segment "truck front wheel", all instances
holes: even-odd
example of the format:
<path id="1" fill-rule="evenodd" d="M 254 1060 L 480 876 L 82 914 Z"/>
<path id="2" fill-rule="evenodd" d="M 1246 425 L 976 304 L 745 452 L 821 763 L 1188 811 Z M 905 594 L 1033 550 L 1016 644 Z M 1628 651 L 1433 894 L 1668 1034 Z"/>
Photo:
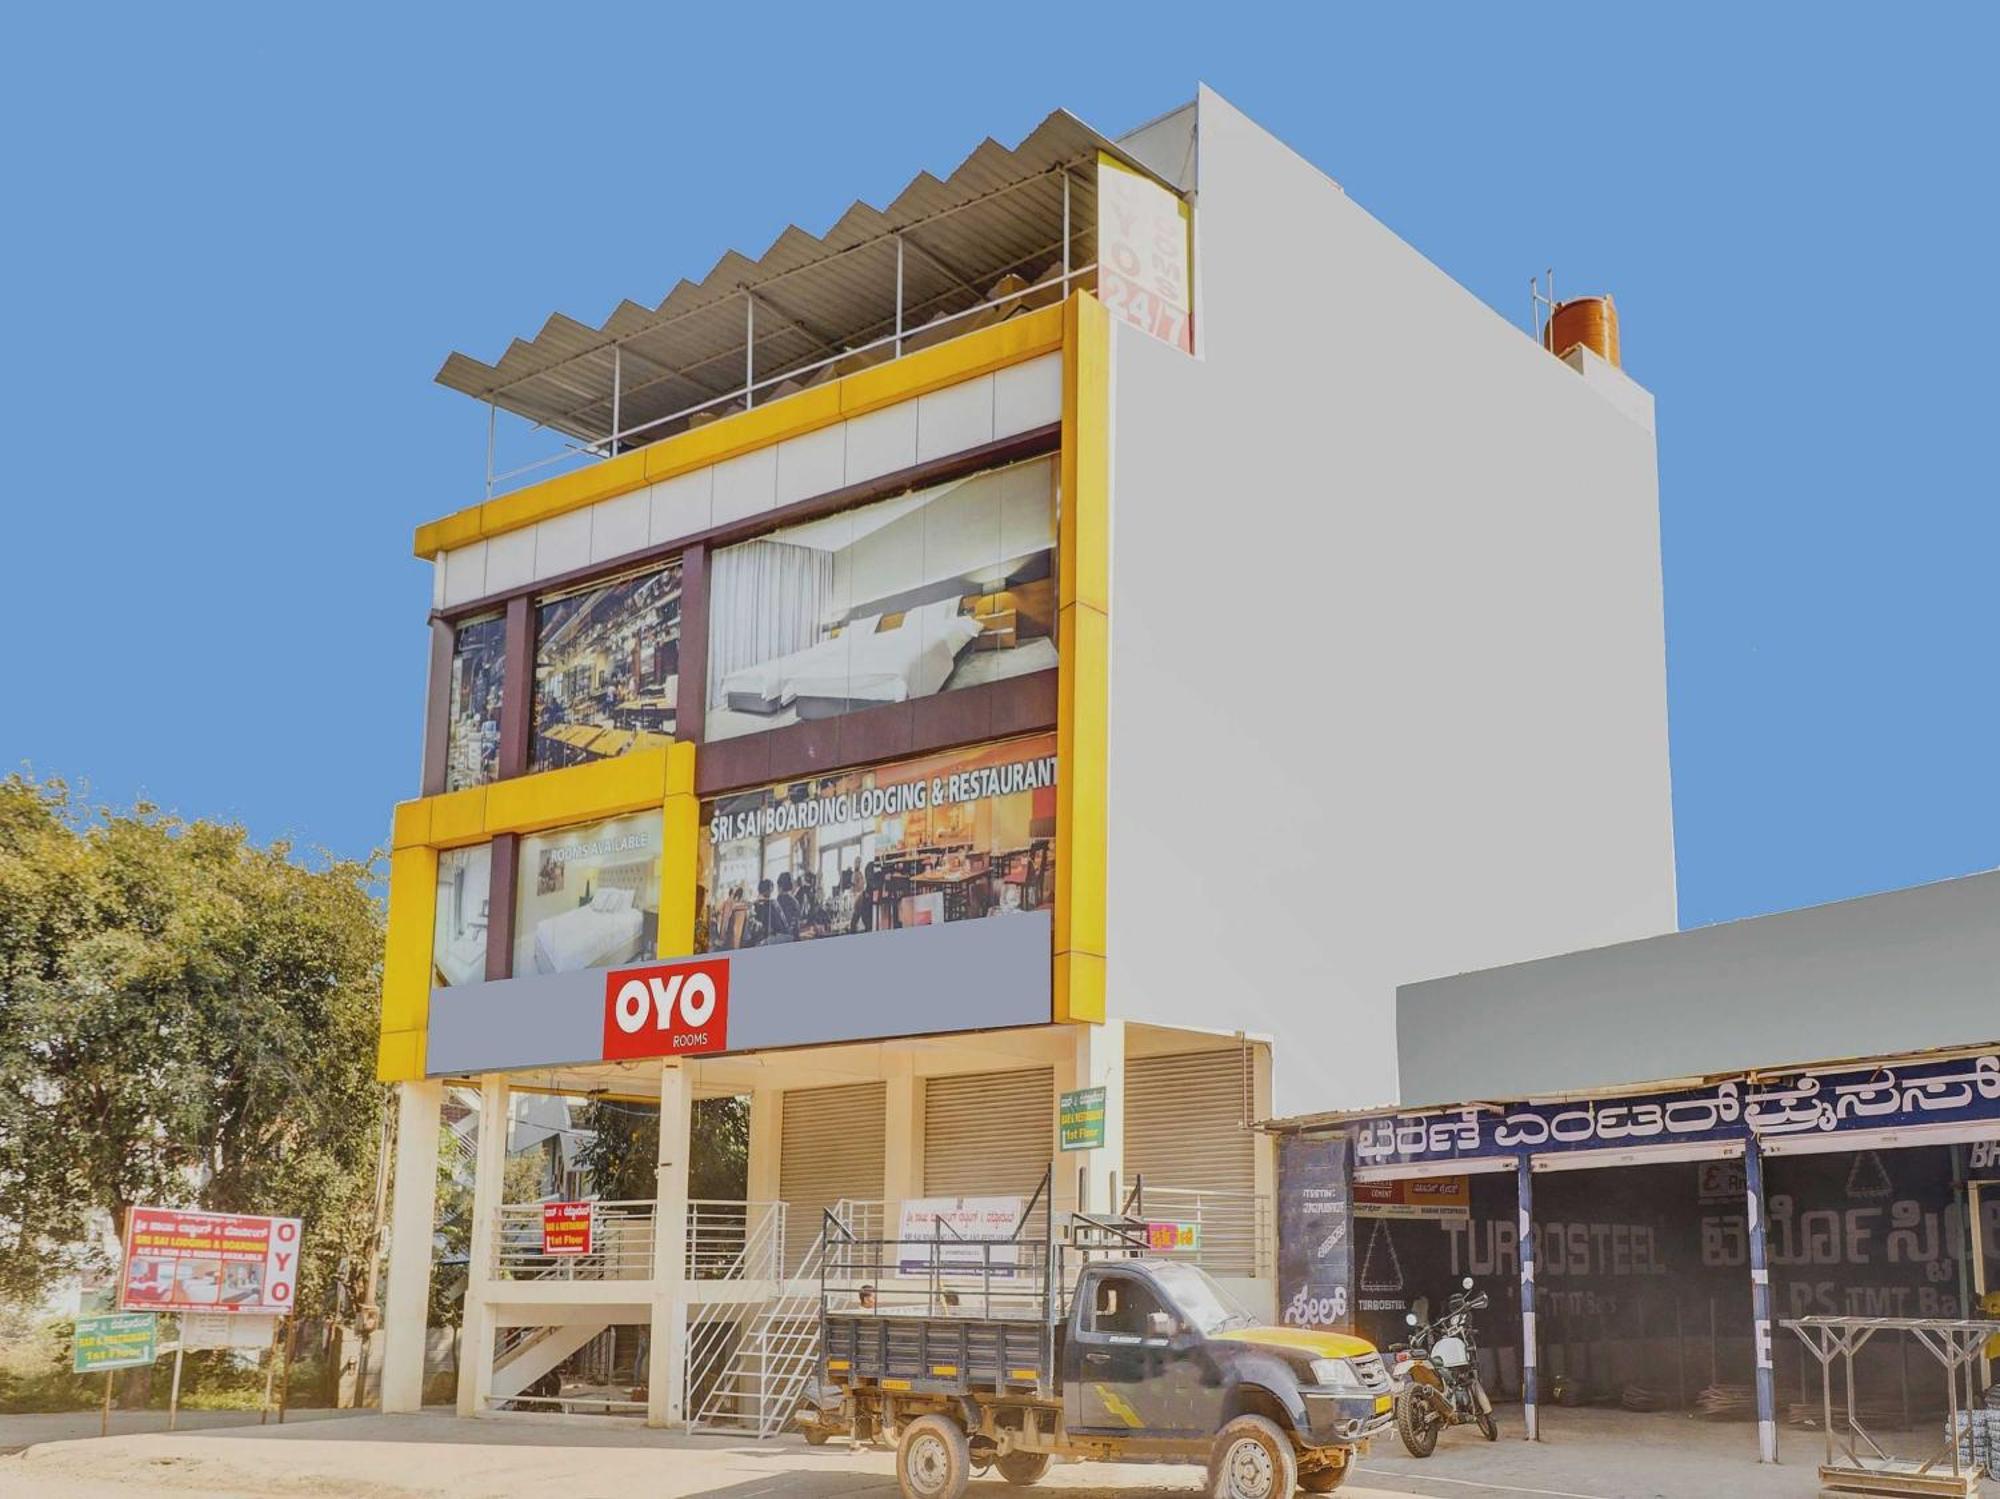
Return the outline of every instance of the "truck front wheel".
<path id="1" fill-rule="evenodd" d="M 971 1461 L 968 1439 L 959 1427 L 940 1415 L 926 1415 L 906 1425 L 898 1450 L 897 1473 L 902 1499 L 960 1499 L 970 1479 Z"/>
<path id="2" fill-rule="evenodd" d="M 1010 1484 L 1018 1486 L 1030 1486 L 1038 1482 L 1045 1474 L 1051 1462 L 1051 1454 L 1046 1452 L 1024 1451 L 1012 1451 L 998 1458 L 996 1465 L 1003 1479 Z"/>
<path id="3" fill-rule="evenodd" d="M 1247 1414 L 1230 1421 L 1215 1439 L 1209 1468 L 1210 1494 L 1215 1499 L 1290 1499 L 1298 1482 L 1296 1457 L 1289 1439 L 1269 1418 Z"/>

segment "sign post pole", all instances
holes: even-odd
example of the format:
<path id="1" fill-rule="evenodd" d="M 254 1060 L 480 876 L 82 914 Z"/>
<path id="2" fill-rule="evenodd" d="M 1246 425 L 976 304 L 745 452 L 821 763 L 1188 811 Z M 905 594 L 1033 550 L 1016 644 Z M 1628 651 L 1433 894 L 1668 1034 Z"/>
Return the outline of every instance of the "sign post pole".
<path id="1" fill-rule="evenodd" d="M 108 1436 L 109 1415 L 111 1410 L 114 1376 L 111 1370 L 105 1372 L 105 1385 L 100 1424 L 100 1436 Z"/>
<path id="2" fill-rule="evenodd" d="M 180 1389 L 184 1351 L 183 1345 L 177 1336 L 173 1374 L 171 1383 L 168 1430 L 172 1432 L 176 1429 L 177 1419 L 178 1398 Z"/>
<path id="3" fill-rule="evenodd" d="M 277 1418 L 279 1425 L 285 1421 L 291 1372 L 296 1348 L 298 1328 L 295 1318 L 288 1317 L 289 1330 L 284 1341 L 284 1365 L 283 1378 L 279 1388 Z"/>
<path id="4" fill-rule="evenodd" d="M 1744 1157 L 1748 1236 L 1748 1256 L 1752 1287 L 1754 1372 L 1760 1463 L 1776 1463 L 1778 1459 L 1772 1340 L 1772 1309 L 1766 1245 L 1765 1204 L 1762 1153 L 1757 1135 L 1750 1133 L 1745 1140 Z"/>
<path id="5" fill-rule="evenodd" d="M 267 1376 L 263 1399 L 260 1408 L 260 1426 L 267 1423 L 272 1404 L 274 1384 L 284 1336 L 290 1322 L 288 1315 L 279 1320 L 268 1350 L 267 1367 Z"/>
<path id="6" fill-rule="evenodd" d="M 1532 1157 L 1524 1152 L 1517 1160 L 1518 1224 L 1518 1245 L 1520 1276 L 1520 1306 L 1522 1326 L 1521 1375 L 1525 1439 L 1539 1442 L 1539 1434 L 1534 1242 L 1532 1234 L 1533 1186 Z"/>

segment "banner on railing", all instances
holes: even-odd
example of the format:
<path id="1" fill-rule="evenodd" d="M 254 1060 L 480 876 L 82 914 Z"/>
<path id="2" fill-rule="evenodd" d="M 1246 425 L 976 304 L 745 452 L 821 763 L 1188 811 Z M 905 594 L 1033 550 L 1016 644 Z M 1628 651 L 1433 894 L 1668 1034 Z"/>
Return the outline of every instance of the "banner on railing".
<path id="1" fill-rule="evenodd" d="M 1197 1222 L 1165 1221 L 1150 1221 L 1146 1224 L 1148 1247 L 1154 1253 L 1187 1252 L 1199 1251 L 1201 1244 L 1201 1225 Z"/>
<path id="2" fill-rule="evenodd" d="M 1012 1275 L 1019 1261 L 1019 1244 L 989 1242 L 1011 1239 L 1020 1225 L 1025 1202 L 1019 1197 L 911 1199 L 902 1203 L 897 1239 L 899 1268 L 905 1274 L 925 1274 L 935 1265 L 949 1274 L 984 1275 L 986 1266 L 993 1266 L 995 1276 Z"/>
<path id="3" fill-rule="evenodd" d="M 1187 353 L 1192 351 L 1191 320 L 1190 217 L 1187 203 L 1158 183 L 1105 154 L 1100 154 L 1098 174 L 1098 297 L 1114 316 Z"/>
<path id="4" fill-rule="evenodd" d="M 542 1226 L 543 1254 L 551 1256 L 585 1256 L 593 1253 L 594 1203 L 587 1201 L 547 1202 L 543 1204 Z"/>

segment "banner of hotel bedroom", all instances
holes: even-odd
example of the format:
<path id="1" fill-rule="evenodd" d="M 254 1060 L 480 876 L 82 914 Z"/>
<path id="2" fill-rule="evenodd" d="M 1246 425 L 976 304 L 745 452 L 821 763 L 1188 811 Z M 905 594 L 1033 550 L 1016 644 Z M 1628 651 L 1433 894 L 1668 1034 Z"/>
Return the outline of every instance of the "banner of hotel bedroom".
<path id="1" fill-rule="evenodd" d="M 1112 315 L 1183 351 L 1192 352 L 1191 309 L 1190 229 L 1187 205 L 1170 190 L 1101 152 L 1097 174 L 1098 296 Z"/>
<path id="2" fill-rule="evenodd" d="M 704 951 L 722 951 L 942 924 L 1048 909 L 1054 903 L 1055 736 L 1039 736 L 787 783 L 707 801 L 700 873 L 703 907 L 698 915 L 697 944 Z"/>

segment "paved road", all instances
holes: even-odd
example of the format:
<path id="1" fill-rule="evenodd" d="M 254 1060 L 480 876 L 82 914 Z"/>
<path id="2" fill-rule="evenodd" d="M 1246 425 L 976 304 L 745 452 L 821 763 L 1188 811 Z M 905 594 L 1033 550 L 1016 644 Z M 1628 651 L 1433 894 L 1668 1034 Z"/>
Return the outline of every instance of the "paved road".
<path id="1" fill-rule="evenodd" d="M 0 1493 L 12 1499 L 123 1499 L 137 1493 L 184 1499 L 492 1499 L 559 1494 L 565 1499 L 763 1499 L 884 1499 L 896 1492 L 887 1453 L 808 1448 L 794 1439 L 759 1444 L 691 1438 L 625 1425 L 560 1425 L 521 1419 L 460 1421 L 443 1414 L 403 1417 L 351 1414 L 284 1426 L 223 1426 L 77 1440 L 38 1440 L 35 1422 L 56 1436 L 60 1417 L 0 1417 L 0 1436 L 36 1444 L 0 1460 Z M 1452 1433 L 1434 1458 L 1420 1464 L 1381 1443 L 1341 1494 L 1357 1499 L 1412 1495 L 1443 1499 L 1802 1499 L 1814 1493 L 1815 1443 L 1788 1433 L 1787 1467 L 1758 1468 L 1748 1428 L 1707 1426 L 1676 1417 L 1576 1410 L 1558 1413 L 1549 1442 L 1484 1444 L 1468 1434 Z M 1199 1493 L 1199 1469 L 1071 1464 L 1055 1466 L 1036 1491 L 1071 1499 L 1126 1499 Z M 996 1498 L 1013 1491 L 996 1480 L 977 1483 L 972 1492 Z"/>

